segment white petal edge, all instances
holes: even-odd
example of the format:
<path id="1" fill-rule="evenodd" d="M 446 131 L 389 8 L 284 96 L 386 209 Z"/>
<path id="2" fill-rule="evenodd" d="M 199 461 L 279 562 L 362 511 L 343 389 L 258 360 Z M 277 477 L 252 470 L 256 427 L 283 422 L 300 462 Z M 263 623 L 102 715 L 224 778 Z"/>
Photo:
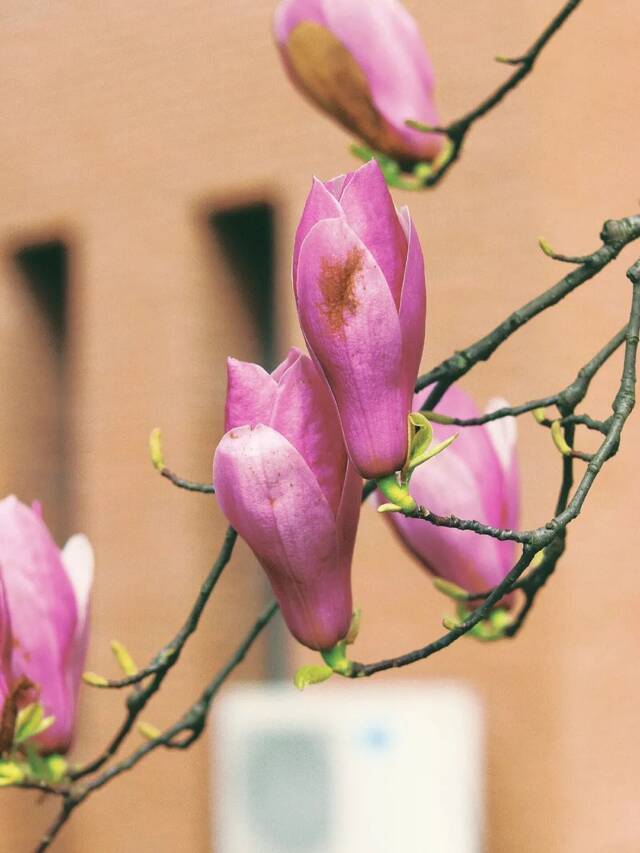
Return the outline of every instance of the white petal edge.
<path id="1" fill-rule="evenodd" d="M 88 611 L 90 594 L 93 583 L 95 562 L 93 549 L 87 536 L 83 534 L 75 534 L 69 538 L 61 552 L 61 558 L 74 593 L 78 614 L 78 619 L 76 635 L 80 634 L 84 628 Z"/>
<path id="2" fill-rule="evenodd" d="M 503 470 L 506 474 L 510 470 L 517 441 L 517 426 L 516 417 L 509 416 L 485 423 L 486 428 Z M 495 397 L 489 400 L 485 408 L 485 413 L 488 414 L 502 408 L 509 407 L 509 402 L 502 398 Z"/>

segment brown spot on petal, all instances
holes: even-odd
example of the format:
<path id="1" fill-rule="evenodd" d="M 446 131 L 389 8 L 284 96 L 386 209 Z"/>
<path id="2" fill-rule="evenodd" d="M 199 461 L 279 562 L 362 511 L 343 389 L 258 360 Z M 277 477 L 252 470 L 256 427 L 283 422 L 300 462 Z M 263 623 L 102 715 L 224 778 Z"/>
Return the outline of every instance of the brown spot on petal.
<path id="1" fill-rule="evenodd" d="M 11 749 L 13 742 L 16 720 L 20 704 L 27 693 L 33 691 L 38 692 L 35 684 L 23 675 L 13 686 L 5 700 L 0 718 L 0 757 Z"/>
<path id="2" fill-rule="evenodd" d="M 22 659 L 28 664 L 31 660 L 31 654 L 27 650 L 23 649 L 22 645 L 18 639 L 14 637 L 11 640 L 11 647 L 13 651 L 20 652 Z"/>
<path id="3" fill-rule="evenodd" d="M 356 312 L 359 304 L 354 293 L 357 277 L 363 266 L 363 251 L 354 246 L 348 253 L 345 259 L 332 261 L 324 257 L 322 261 L 319 287 L 323 297 L 323 301 L 320 307 L 327 319 L 332 331 L 337 332 L 342 330 L 346 322 L 345 311 L 352 315 Z"/>
<path id="4" fill-rule="evenodd" d="M 367 78 L 362 68 L 339 40 L 328 30 L 315 22 L 304 21 L 292 30 L 284 49 L 285 56 L 298 86 L 311 100 L 376 150 L 386 153 L 409 169 L 416 163 L 416 153 L 384 118 L 375 105 Z"/>

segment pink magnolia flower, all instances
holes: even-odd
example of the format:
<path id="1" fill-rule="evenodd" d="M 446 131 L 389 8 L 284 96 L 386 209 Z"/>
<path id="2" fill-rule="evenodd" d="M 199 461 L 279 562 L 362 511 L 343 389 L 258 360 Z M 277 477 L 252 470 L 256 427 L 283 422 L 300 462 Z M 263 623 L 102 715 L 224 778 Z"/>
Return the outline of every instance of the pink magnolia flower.
<path id="1" fill-rule="evenodd" d="M 9 669 L 5 674 L 9 690 L 23 677 L 34 683 L 46 714 L 56 717 L 53 725 L 37 737 L 39 745 L 44 752 L 64 752 L 69 748 L 73 734 L 77 697 L 88 640 L 89 599 L 93 574 L 93 553 L 88 540 L 82 534 L 71 537 L 62 551 L 55 544 L 42 518 L 39 505 L 29 508 L 10 495 L 0 502 L 0 576 L 6 596 L 6 611 L 10 616 L 11 650 Z"/>
<path id="2" fill-rule="evenodd" d="M 424 134 L 405 126 L 410 118 L 432 126 L 439 124 L 434 98 L 434 70 L 414 20 L 399 0 L 282 0 L 275 12 L 274 27 L 276 41 L 290 79 L 309 99 L 376 150 L 385 153 L 408 168 L 419 161 L 432 161 L 442 149 L 444 137 L 438 134 Z"/>
<path id="3" fill-rule="evenodd" d="M 433 424 L 434 441 L 442 441 L 457 431 L 461 436 L 441 454 L 416 469 L 411 480 L 411 492 L 418 503 L 440 515 L 452 514 L 498 527 L 517 529 L 519 513 L 519 472 L 516 454 L 516 418 L 503 418 L 481 426 L 461 427 Z M 516 542 L 501 541 L 471 532 L 436 527 L 422 520 L 405 517 L 398 513 L 391 513 L 386 516 L 404 543 L 433 575 L 454 583 L 471 593 L 484 592 L 499 583 L 513 567 L 516 557 Z M 470 397 L 458 387 L 453 386 L 445 394 L 437 409 L 444 414 L 463 419 L 479 417 L 479 412 Z M 428 389 L 414 397 L 414 409 L 418 410 L 428 396 Z M 489 402 L 486 412 L 508 405 L 505 401 L 495 399 Z M 507 598 L 502 604 L 510 604 Z"/>
<path id="4" fill-rule="evenodd" d="M 407 454 L 407 420 L 424 343 L 426 312 L 424 265 L 419 241 L 406 207 L 397 212 L 377 163 L 372 160 L 357 170 L 324 183 L 314 179 L 294 240 L 293 280 L 300 323 L 312 357 L 324 375 L 336 403 L 349 456 L 364 477 L 380 478 L 402 468 Z"/>
<path id="5" fill-rule="evenodd" d="M 0 711 L 1 711 L 11 683 L 10 669 L 11 655 L 11 626 L 8 606 L 3 581 L 0 573 Z"/>
<path id="6" fill-rule="evenodd" d="M 266 572 L 291 633 L 303 644 L 316 650 L 330 649 L 347 634 L 352 614 L 350 571 L 356 530 L 359 516 L 362 482 L 348 460 L 333 403 L 323 381 L 308 356 L 293 348 L 283 363 L 270 375 L 257 365 L 229 359 L 225 426 L 227 430 L 214 455 L 214 480 L 218 502 L 232 526 L 246 540 Z"/>

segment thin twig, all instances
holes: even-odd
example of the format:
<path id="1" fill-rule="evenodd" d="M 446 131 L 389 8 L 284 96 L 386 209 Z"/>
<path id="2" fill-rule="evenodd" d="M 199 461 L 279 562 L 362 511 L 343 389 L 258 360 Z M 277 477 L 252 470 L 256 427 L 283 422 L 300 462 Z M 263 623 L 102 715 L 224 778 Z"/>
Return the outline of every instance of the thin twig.
<path id="1" fill-rule="evenodd" d="M 145 743 L 126 758 L 114 765 L 86 784 L 68 792 L 58 815 L 37 847 L 35 853 L 43 853 L 51 844 L 76 808 L 93 793 L 101 788 L 113 779 L 131 769 L 150 753 L 159 747 L 174 749 L 186 749 L 201 735 L 205 728 L 209 709 L 214 698 L 228 677 L 244 659 L 254 642 L 278 610 L 276 602 L 271 602 L 249 631 L 229 660 L 205 689 L 199 698 L 180 719 L 157 737 Z M 186 732 L 188 737 L 180 738 Z"/>
<path id="2" fill-rule="evenodd" d="M 107 683 L 107 687 L 119 688 L 136 685 L 151 675 L 150 681 L 140 689 L 129 694 L 126 702 L 127 712 L 123 722 L 109 744 L 97 758 L 70 774 L 72 779 L 76 780 L 96 771 L 111 757 L 115 754 L 149 700 L 159 689 L 168 671 L 175 665 L 186 642 L 196 629 L 203 610 L 232 555 L 237 536 L 235 529 L 228 527 L 221 549 L 211 569 L 185 622 L 174 638 L 160 650 L 149 665 L 132 676 Z"/>
<path id="3" fill-rule="evenodd" d="M 512 407 L 506 406 L 473 418 L 462 419 L 448 416 L 445 412 L 438 411 L 437 414 L 446 416 L 451 425 L 465 427 L 478 426 L 507 417 L 516 417 L 526 413 L 553 405 L 557 405 L 565 411 L 570 403 L 572 409 L 585 397 L 592 379 L 606 362 L 625 341 L 627 326 L 626 323 L 590 361 L 585 364 L 571 383 L 565 388 L 557 393 Z M 561 419 L 563 425 L 580 424 L 601 432 L 606 432 L 607 427 L 605 422 L 595 420 L 587 415 L 577 415 L 571 414 Z M 550 419 L 541 422 L 548 427 L 551 423 Z"/>
<path id="4" fill-rule="evenodd" d="M 592 278 L 617 257 L 625 246 L 640 237 L 640 215 L 634 215 L 618 220 L 610 220 L 605 223 L 601 232 L 602 246 L 589 256 L 588 262 L 570 272 L 550 288 L 512 313 L 489 333 L 474 343 L 450 357 L 434 368 L 419 377 L 416 387 L 416 391 L 435 385 L 424 405 L 425 410 L 434 409 L 450 385 L 463 376 L 476 364 L 487 359 L 516 331 L 543 311 L 556 304 L 578 287 Z"/>
<path id="5" fill-rule="evenodd" d="M 563 457 L 563 476 L 554 518 L 542 527 L 521 534 L 524 545 L 522 555 L 508 574 L 469 617 L 437 640 L 421 648 L 402 655 L 371 664 L 353 663 L 352 677 L 369 676 L 386 669 L 402 667 L 426 658 L 450 645 L 489 615 L 493 605 L 514 588 L 515 584 L 525 571 L 538 551 L 552 547 L 559 549 L 559 553 L 545 571 L 536 570 L 538 588 L 543 584 L 551 572 L 564 548 L 567 526 L 577 518 L 594 482 L 604 465 L 617 451 L 623 427 L 635 404 L 636 364 L 640 325 L 640 259 L 626 272 L 633 286 L 630 316 L 625 338 L 624 363 L 619 388 L 612 406 L 613 412 L 608 430 L 600 446 L 589 463 L 573 495 L 569 498 L 573 482 L 573 460 L 569 457 Z M 533 602 L 533 584 L 528 592 L 526 603 L 510 633 L 514 635 L 522 623 Z M 564 430 L 569 444 L 573 439 L 573 426 L 569 425 Z M 476 532 L 493 535 L 486 526 Z M 444 526 L 457 527 L 457 521 L 448 520 L 453 522 Z M 457 529 L 474 529 L 471 527 L 461 526 Z M 499 531 L 501 535 L 514 531 Z M 497 538 L 515 538 L 511 535 Z"/>
<path id="6" fill-rule="evenodd" d="M 188 480 L 180 477 L 171 470 L 165 467 L 160 470 L 160 474 L 171 482 L 175 486 L 189 491 L 210 494 L 215 494 L 215 489 L 213 485 Z"/>
<path id="7" fill-rule="evenodd" d="M 478 426 L 507 417 L 516 417 L 521 415 L 541 408 L 545 408 L 555 404 L 558 398 L 558 393 L 514 406 L 506 406 L 473 418 L 463 419 L 447 415 L 449 414 L 438 410 L 437 414 L 445 416 L 450 424 L 455 426 L 468 427 Z M 428 414 L 429 410 L 423 409 Z"/>
<path id="8" fill-rule="evenodd" d="M 418 122 L 409 121 L 407 125 L 429 133 L 440 133 L 446 135 L 450 142 L 450 149 L 440 166 L 413 181 L 399 178 L 393 182 L 404 189 L 420 189 L 438 184 L 460 156 L 468 132 L 477 121 L 496 107 L 510 91 L 516 88 L 521 81 L 530 74 L 542 50 L 582 0 L 569 0 L 525 53 L 521 56 L 513 59 L 499 58 L 502 63 L 517 66 L 515 70 L 503 84 L 476 107 L 460 118 L 443 127 L 427 127 Z"/>
<path id="9" fill-rule="evenodd" d="M 519 584 L 519 580 L 539 550 L 563 549 L 566 527 L 579 513 L 594 480 L 604 464 L 617 451 L 621 431 L 634 403 L 635 361 L 640 321 L 640 266 L 640 261 L 628 272 L 635 289 L 629 326 L 626 332 L 625 361 L 622 380 L 603 442 L 589 462 L 585 473 L 572 498 L 567 500 L 570 482 L 564 479 L 566 498 L 559 501 L 560 512 L 546 526 L 530 531 L 501 530 L 473 521 L 418 512 L 431 523 L 516 541 L 524 545 L 522 555 L 510 572 L 465 621 L 442 637 L 419 650 L 374 664 L 354 664 L 354 675 L 370 675 L 381 670 L 405 665 L 423 659 L 453 643 L 489 614 L 493 605 L 518 584 L 527 594 L 526 604 L 518 618 L 521 625 L 533 599 L 534 583 L 541 585 L 549 574 L 551 564 L 547 563 L 546 573 L 537 570 Z M 477 363 L 487 358 L 519 327 L 594 275 L 618 255 L 624 245 L 640 236 L 640 217 L 629 217 L 623 220 L 607 222 L 603 230 L 603 244 L 582 267 L 572 272 L 544 294 L 513 314 L 490 334 L 421 378 L 423 388 L 435 381 L 440 393 Z M 95 772 L 116 752 L 150 698 L 159 688 L 166 674 L 175 663 L 185 642 L 196 627 L 203 609 L 232 553 L 237 534 L 229 528 L 221 551 L 187 620 L 172 642 L 165 647 L 144 670 L 134 676 L 111 683 L 114 688 L 137 685 L 149 676 L 149 683 L 127 695 L 127 717 L 107 747 L 93 762 L 71 773 L 72 782 Z M 72 785 L 65 794 L 61 811 L 38 849 L 45 850 L 80 802 L 115 776 L 131 768 L 156 746 L 184 749 L 199 736 L 210 701 L 221 683 L 242 658 L 257 635 L 251 633 L 236 655 L 207 689 L 198 706 L 156 740 L 144 745 L 131 756 L 93 779 L 85 786 Z M 583 398 L 591 378 L 616 347 L 617 335 L 582 370 L 574 382 L 560 393 L 555 403 L 565 417 L 571 417 L 576 404 Z M 570 435 L 575 425 L 565 424 L 566 434 Z M 185 731 L 191 732 L 186 739 L 175 739 Z M 567 469 L 572 460 L 567 457 Z"/>

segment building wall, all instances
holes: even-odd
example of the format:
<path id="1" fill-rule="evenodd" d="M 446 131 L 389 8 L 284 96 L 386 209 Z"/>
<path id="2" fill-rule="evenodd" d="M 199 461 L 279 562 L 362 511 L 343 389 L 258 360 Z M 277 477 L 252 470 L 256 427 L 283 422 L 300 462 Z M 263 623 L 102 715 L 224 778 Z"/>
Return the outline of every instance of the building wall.
<path id="1" fill-rule="evenodd" d="M 268 30 L 274 3 L 263 0 L 181 0 L 172 4 L 5 0 L 0 15 L 0 76 L 4 82 L 0 157 L 3 191 L 0 201 L 0 491 L 44 499 L 46 514 L 60 539 L 81 528 L 91 536 L 98 557 L 89 669 L 114 673 L 107 642 L 116 636 L 145 662 L 180 624 L 215 553 L 225 523 L 211 498 L 179 492 L 153 474 L 145 452 L 149 429 L 162 425 L 169 464 L 184 475 L 206 480 L 222 421 L 226 354 L 252 359 L 299 342 L 288 277 L 293 232 L 312 173 L 326 178 L 353 167 L 344 133 L 303 103 L 284 79 Z M 640 638 L 634 614 L 640 591 L 634 556 L 640 546 L 635 518 L 638 425 L 631 422 L 620 456 L 605 470 L 570 536 L 570 550 L 519 639 L 486 647 L 464 640 L 426 663 L 375 679 L 461 677 L 475 684 L 486 704 L 489 754 L 487 850 L 497 853 L 635 852 L 640 843 L 636 796 L 639 697 L 630 660 Z M 396 199 L 410 205 L 425 248 L 430 292 L 426 367 L 473 340 L 566 271 L 539 253 L 535 239 L 542 233 L 561 251 L 591 251 L 603 220 L 637 211 L 638 102 L 633 84 L 640 24 L 632 0 L 618 0 L 614 16 L 605 0 L 595 0 L 579 9 L 543 55 L 531 79 L 472 131 L 462 160 L 435 192 Z M 162 853 L 209 850 L 205 744 L 185 754 L 158 754 L 83 805 L 59 839 L 59 851 Z M 623 272 L 634 259 L 633 249 L 594 282 L 525 329 L 464 384 L 482 400 L 498 392 L 516 402 L 555 391 L 624 321 L 629 295 Z M 457 116 L 505 78 L 493 55 L 521 53 L 557 10 L 559 0 L 440 4 L 411 1 L 439 71 L 440 101 L 444 116 Z M 356 600 L 365 613 L 357 657 L 370 660 L 419 646 L 438 634 L 446 605 L 372 512 L 365 507 L 354 572 Z M 246 548 L 241 545 L 195 638 L 145 718 L 161 726 L 190 704 L 266 597 L 264 582 Z M 275 224 L 277 339 L 269 343 L 225 247 L 207 223 L 211 212 L 257 203 L 272 204 Z M 54 240 L 68 246 L 67 319 L 63 347 L 55 346 L 50 323 L 13 258 L 20 248 Z M 549 517 L 560 469 L 546 434 L 525 418 L 521 422 L 525 527 Z M 30 850 L 50 816 L 52 804 L 29 794 L 1 793 L 2 850 Z M 77 760 L 96 753 L 122 716 L 122 697 L 84 690 Z M 589 412 L 607 415 L 617 362 L 596 383 Z M 266 644 L 255 649 L 241 672 L 243 679 L 266 671 Z M 289 669 L 308 657 L 290 644 Z M 64 467 L 59 465 L 60 436 L 64 436 Z"/>

